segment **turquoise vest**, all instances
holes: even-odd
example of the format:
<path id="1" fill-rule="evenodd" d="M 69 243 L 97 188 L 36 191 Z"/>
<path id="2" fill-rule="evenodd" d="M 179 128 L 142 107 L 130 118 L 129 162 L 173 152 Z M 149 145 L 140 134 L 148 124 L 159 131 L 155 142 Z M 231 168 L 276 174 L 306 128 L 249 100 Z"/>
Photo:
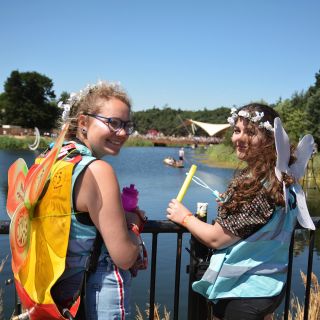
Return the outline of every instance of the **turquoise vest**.
<path id="1" fill-rule="evenodd" d="M 93 245 L 93 243 L 96 237 L 96 233 L 97 229 L 94 225 L 90 225 L 79 222 L 76 216 L 77 214 L 74 209 L 74 202 L 71 205 L 72 210 L 71 219 L 71 223 L 68 247 L 66 261 L 66 268 L 61 278 L 67 278 L 81 271 L 85 270 L 89 262 L 89 258 Z M 72 176 L 71 198 L 74 199 L 74 187 L 78 177 L 88 166 L 91 163 L 97 159 L 92 155 L 89 149 L 83 145 L 79 144 L 75 144 L 82 157 L 75 167 Z M 105 245 L 103 244 L 99 260 L 103 259 L 107 252 Z"/>
<path id="2" fill-rule="evenodd" d="M 234 298 L 267 297 L 278 295 L 281 291 L 286 281 L 290 240 L 296 224 L 297 218 L 297 205 L 294 185 L 290 187 L 289 210 L 285 214 L 285 208 L 281 207 L 276 208 L 269 222 L 256 232 L 247 238 L 236 243 L 228 248 L 216 251 L 211 258 L 209 267 L 200 281 L 196 281 L 192 285 L 193 290 L 211 300 L 226 298 Z"/>

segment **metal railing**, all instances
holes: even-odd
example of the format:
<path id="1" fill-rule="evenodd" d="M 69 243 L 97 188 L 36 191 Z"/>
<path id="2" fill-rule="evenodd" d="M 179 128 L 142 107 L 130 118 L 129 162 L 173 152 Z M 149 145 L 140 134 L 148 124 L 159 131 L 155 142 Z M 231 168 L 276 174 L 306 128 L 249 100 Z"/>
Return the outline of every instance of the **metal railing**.
<path id="1" fill-rule="evenodd" d="M 174 301 L 173 320 L 178 320 L 179 316 L 181 265 L 182 249 L 182 240 L 183 234 L 189 231 L 169 221 L 159 221 L 151 220 L 146 223 L 143 233 L 148 233 L 152 235 L 152 246 L 150 266 L 150 285 L 149 304 L 150 308 L 149 313 L 149 320 L 154 320 L 154 309 L 156 302 L 156 274 L 157 270 L 156 266 L 158 246 L 158 235 L 166 233 L 177 234 L 176 247 L 175 276 L 174 295 Z M 190 240 L 190 263 L 188 267 L 189 277 L 188 308 L 188 320 L 202 320 L 209 319 L 210 313 L 210 309 L 205 298 L 198 294 L 192 291 L 191 286 L 192 282 L 196 280 L 197 264 L 197 260 L 205 258 L 208 254 L 208 249 L 197 241 L 193 236 Z M 306 283 L 304 306 L 304 320 L 308 320 L 312 269 L 313 265 L 313 256 L 315 240 L 315 231 L 309 231 L 309 238 Z M 291 287 L 293 254 L 294 234 L 293 234 L 290 247 L 287 283 L 283 319 L 288 320 Z M 0 221 L 0 234 L 8 234 L 9 230 L 9 221 Z M 316 230 L 320 228 L 320 217 L 313 217 L 313 221 L 316 227 Z M 296 230 L 302 228 L 297 225 Z M 17 305 L 14 310 L 18 310 Z"/>

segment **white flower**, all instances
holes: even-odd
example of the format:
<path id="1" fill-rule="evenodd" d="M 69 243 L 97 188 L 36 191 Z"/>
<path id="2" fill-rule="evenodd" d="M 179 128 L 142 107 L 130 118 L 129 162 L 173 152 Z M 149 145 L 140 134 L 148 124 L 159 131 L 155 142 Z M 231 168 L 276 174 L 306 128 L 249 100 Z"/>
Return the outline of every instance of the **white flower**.
<path id="1" fill-rule="evenodd" d="M 273 131 L 274 130 L 272 126 L 269 121 L 264 122 L 262 124 L 262 128 L 263 126 L 266 130 Z"/>
<path id="2" fill-rule="evenodd" d="M 235 118 L 233 117 L 228 117 L 227 120 L 231 126 L 234 126 L 235 124 Z"/>
<path id="3" fill-rule="evenodd" d="M 229 112 L 233 115 L 236 114 L 237 110 L 234 106 L 232 109 L 231 107 L 231 112 Z"/>
<path id="4" fill-rule="evenodd" d="M 242 117 L 250 119 L 250 115 L 249 112 L 242 110 L 240 111 L 239 111 L 238 115 Z"/>
<path id="5" fill-rule="evenodd" d="M 71 107 L 69 103 L 63 103 L 63 101 L 59 101 L 58 103 L 58 107 L 62 109 L 63 109 L 62 116 L 61 115 L 63 122 L 67 121 L 70 111 Z M 69 98 L 68 101 L 70 100 Z"/>
<path id="6" fill-rule="evenodd" d="M 228 123 L 232 126 L 234 126 L 236 122 L 238 117 L 240 116 L 249 120 L 255 123 L 259 123 L 259 128 L 265 128 L 265 129 L 270 131 L 274 131 L 273 127 L 272 126 L 269 121 L 263 122 L 261 122 L 261 121 L 264 116 L 264 112 L 261 112 L 255 111 L 254 115 L 251 115 L 248 111 L 242 110 L 240 110 L 237 114 L 237 110 L 236 108 L 232 108 L 231 111 L 231 117 L 228 117 L 227 119 Z"/>
<path id="7" fill-rule="evenodd" d="M 250 119 L 254 122 L 257 122 L 261 120 L 263 118 L 264 114 L 263 112 L 259 113 L 258 111 L 255 111 L 256 116 L 255 116 Z"/>

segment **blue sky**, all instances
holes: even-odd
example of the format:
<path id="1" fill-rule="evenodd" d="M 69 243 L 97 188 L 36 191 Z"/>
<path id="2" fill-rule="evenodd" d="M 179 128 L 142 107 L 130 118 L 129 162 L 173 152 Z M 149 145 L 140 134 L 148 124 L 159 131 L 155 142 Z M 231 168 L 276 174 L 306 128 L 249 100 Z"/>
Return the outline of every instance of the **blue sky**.
<path id="1" fill-rule="evenodd" d="M 133 101 L 133 110 L 144 110 L 155 106 L 161 108 L 166 105 L 184 110 L 212 109 L 223 106 L 240 106 L 248 102 L 262 99 L 269 103 L 274 103 L 280 98 L 290 98 L 294 92 L 305 90 L 315 82 L 314 74 L 320 70 L 320 0 L 314 0 L 177 0 L 100 0 L 27 0 L 0 1 L 0 92 L 4 92 L 2 86 L 13 70 L 25 71 L 36 71 L 52 79 L 57 97 L 64 91 L 78 91 L 83 87 L 100 79 L 118 81 L 125 87 Z"/>

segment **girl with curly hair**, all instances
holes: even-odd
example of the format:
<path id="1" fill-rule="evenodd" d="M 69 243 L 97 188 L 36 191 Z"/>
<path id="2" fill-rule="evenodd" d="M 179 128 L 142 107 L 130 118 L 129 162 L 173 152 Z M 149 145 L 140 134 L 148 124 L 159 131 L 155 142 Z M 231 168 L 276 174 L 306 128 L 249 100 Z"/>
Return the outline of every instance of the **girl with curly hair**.
<path id="1" fill-rule="evenodd" d="M 208 247 L 215 250 L 211 258 L 209 267 L 200 281 L 193 282 L 193 290 L 201 294 L 213 303 L 213 311 L 214 319 L 242 320 L 259 320 L 268 319 L 280 304 L 285 293 L 285 288 L 290 240 L 299 214 L 297 203 L 297 194 L 301 194 L 300 190 L 294 177 L 286 172 L 280 173 L 281 178 L 277 177 L 278 156 L 279 152 L 275 138 L 275 125 L 280 123 L 279 114 L 272 108 L 263 104 L 253 103 L 238 109 L 233 108 L 228 121 L 233 128 L 232 141 L 238 159 L 246 163 L 245 169 L 238 170 L 224 194 L 219 195 L 217 217 L 214 224 L 208 224 L 198 219 L 182 204 L 175 199 L 170 202 L 167 211 L 167 218 L 180 224 L 189 230 L 192 235 Z M 295 150 L 288 145 L 288 158 L 284 161 L 289 168 L 295 160 Z M 309 142 L 314 139 L 310 136 Z"/>

